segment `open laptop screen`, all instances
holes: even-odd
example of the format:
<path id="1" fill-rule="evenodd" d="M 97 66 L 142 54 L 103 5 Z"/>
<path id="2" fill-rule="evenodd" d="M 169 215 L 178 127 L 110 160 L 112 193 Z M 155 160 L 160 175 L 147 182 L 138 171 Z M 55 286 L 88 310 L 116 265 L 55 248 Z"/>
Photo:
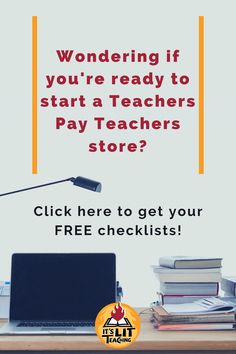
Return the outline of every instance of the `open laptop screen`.
<path id="1" fill-rule="evenodd" d="M 100 254 L 91 253 L 87 254 L 13 254 L 12 259 L 11 294 L 10 313 L 10 320 L 94 320 L 100 309 L 105 305 L 116 301 L 116 281 L 115 258 L 115 254 Z"/>

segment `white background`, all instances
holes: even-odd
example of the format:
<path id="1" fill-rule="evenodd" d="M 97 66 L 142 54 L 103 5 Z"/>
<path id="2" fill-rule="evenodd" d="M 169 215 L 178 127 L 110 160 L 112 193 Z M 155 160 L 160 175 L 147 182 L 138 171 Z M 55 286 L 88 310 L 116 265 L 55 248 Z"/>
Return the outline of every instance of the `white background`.
<path id="1" fill-rule="evenodd" d="M 224 258 L 224 274 L 236 275 L 235 248 L 235 74 L 235 1 L 230 1 L 71 1 L 2 1 L 0 23 L 2 36 L 1 47 L 0 85 L 1 95 L 1 128 L 0 132 L 1 168 L 0 192 L 69 177 L 80 175 L 102 181 L 103 189 L 101 195 L 73 187 L 70 183 L 0 198 L 0 279 L 10 278 L 10 259 L 13 252 L 115 252 L 117 256 L 117 275 L 124 288 L 124 301 L 134 306 L 147 305 L 155 299 L 157 284 L 150 268 L 150 264 L 157 264 L 159 256 L 177 254 L 207 256 L 220 256 Z M 147 73 L 151 71 L 167 75 L 172 71 L 189 75 L 191 79 L 190 86 L 176 88 L 166 85 L 161 91 L 148 87 L 137 88 L 132 86 L 116 87 L 122 96 L 147 97 L 156 93 L 168 97 L 198 97 L 198 15 L 205 15 L 205 116 L 206 122 L 205 147 L 206 167 L 204 176 L 198 175 L 198 115 L 197 106 L 193 109 L 113 109 L 106 107 L 99 112 L 108 118 L 121 119 L 133 119 L 142 115 L 151 119 L 181 119 L 180 131 L 165 131 L 118 133 L 107 131 L 99 133 L 91 129 L 84 135 L 67 131 L 55 131 L 55 117 L 63 112 L 59 110 L 39 109 L 39 173 L 35 176 L 31 174 L 31 18 L 34 14 L 38 16 L 39 46 L 39 97 L 50 96 L 53 92 L 59 96 L 76 96 L 82 92 L 90 96 L 106 95 L 115 90 L 108 86 L 83 88 L 56 87 L 52 91 L 45 89 L 45 75 L 84 72 L 103 74 L 107 77 L 112 73 Z M 118 218 L 115 214 L 109 218 L 45 218 L 34 217 L 33 208 L 37 205 L 70 206 L 76 208 L 77 204 L 87 208 L 108 207 L 115 211 L 118 206 L 135 209 L 142 208 L 204 208 L 202 218 L 178 218 L 171 222 L 167 216 L 149 218 L 142 222 L 136 218 Z M 132 50 L 163 53 L 167 49 L 180 49 L 181 56 L 178 64 L 151 67 L 147 64 L 79 64 L 75 62 L 65 65 L 58 62 L 55 49 L 73 49 L 78 52 L 101 51 L 105 49 L 116 52 L 124 52 Z M 54 223 L 81 224 L 92 223 L 94 228 L 109 223 L 118 227 L 144 223 L 159 226 L 166 224 L 170 226 L 182 225 L 182 235 L 177 237 L 137 236 L 97 237 L 54 237 Z M 143 153 L 88 153 L 87 144 L 102 138 L 107 141 L 117 140 L 131 142 L 146 138 L 148 145 Z M 96 112 L 89 107 L 85 109 L 64 110 L 64 115 L 74 119 L 86 118 L 91 119 Z"/>

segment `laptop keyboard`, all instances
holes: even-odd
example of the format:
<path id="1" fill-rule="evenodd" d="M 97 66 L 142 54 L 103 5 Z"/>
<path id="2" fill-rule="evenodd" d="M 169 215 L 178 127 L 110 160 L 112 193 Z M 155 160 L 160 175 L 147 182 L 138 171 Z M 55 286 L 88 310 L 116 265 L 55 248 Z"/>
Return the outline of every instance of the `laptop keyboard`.
<path id="1" fill-rule="evenodd" d="M 64 322 L 60 321 L 46 321 L 48 322 L 33 321 L 27 322 L 29 321 L 23 321 L 18 324 L 18 327 L 93 327 L 95 326 L 95 322 L 93 321 L 68 321 Z"/>

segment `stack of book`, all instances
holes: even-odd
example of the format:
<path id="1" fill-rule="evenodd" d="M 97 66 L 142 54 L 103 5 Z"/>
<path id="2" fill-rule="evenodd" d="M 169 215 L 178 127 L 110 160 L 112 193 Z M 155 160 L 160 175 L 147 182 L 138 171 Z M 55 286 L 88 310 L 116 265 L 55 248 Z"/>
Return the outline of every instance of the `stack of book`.
<path id="1" fill-rule="evenodd" d="M 152 309 L 152 317 L 151 321 L 153 322 L 155 328 L 159 330 L 173 331 L 184 330 L 234 330 L 236 325 L 235 320 L 235 307 L 236 303 L 225 302 L 218 298 L 211 297 L 200 300 L 193 303 L 177 304 L 171 304 L 160 306 L 154 306 Z"/>
<path id="2" fill-rule="evenodd" d="M 221 279 L 221 274 L 222 258 L 196 258 L 180 256 L 169 256 L 167 257 L 160 257 L 158 266 L 152 266 L 154 272 L 160 283 L 160 288 L 158 292 L 158 302 L 162 305 L 169 304 L 194 302 L 205 297 L 213 296 L 217 296 L 219 291 L 219 283 Z"/>

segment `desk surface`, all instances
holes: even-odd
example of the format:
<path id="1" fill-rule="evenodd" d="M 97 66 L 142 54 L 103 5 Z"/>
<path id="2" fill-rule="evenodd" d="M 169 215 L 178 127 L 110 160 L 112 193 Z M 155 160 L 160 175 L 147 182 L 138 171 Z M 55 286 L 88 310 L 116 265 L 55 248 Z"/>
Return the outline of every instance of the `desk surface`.
<path id="1" fill-rule="evenodd" d="M 161 332 L 155 330 L 149 320 L 151 314 L 146 312 L 141 315 L 141 331 L 138 340 L 126 349 L 131 350 L 236 350 L 236 331 L 201 331 Z M 34 336 L 0 336 L 0 350 L 42 350 L 63 350 L 67 351 L 72 350 L 103 350 L 110 349 L 103 345 L 96 336 L 47 336 Z"/>

